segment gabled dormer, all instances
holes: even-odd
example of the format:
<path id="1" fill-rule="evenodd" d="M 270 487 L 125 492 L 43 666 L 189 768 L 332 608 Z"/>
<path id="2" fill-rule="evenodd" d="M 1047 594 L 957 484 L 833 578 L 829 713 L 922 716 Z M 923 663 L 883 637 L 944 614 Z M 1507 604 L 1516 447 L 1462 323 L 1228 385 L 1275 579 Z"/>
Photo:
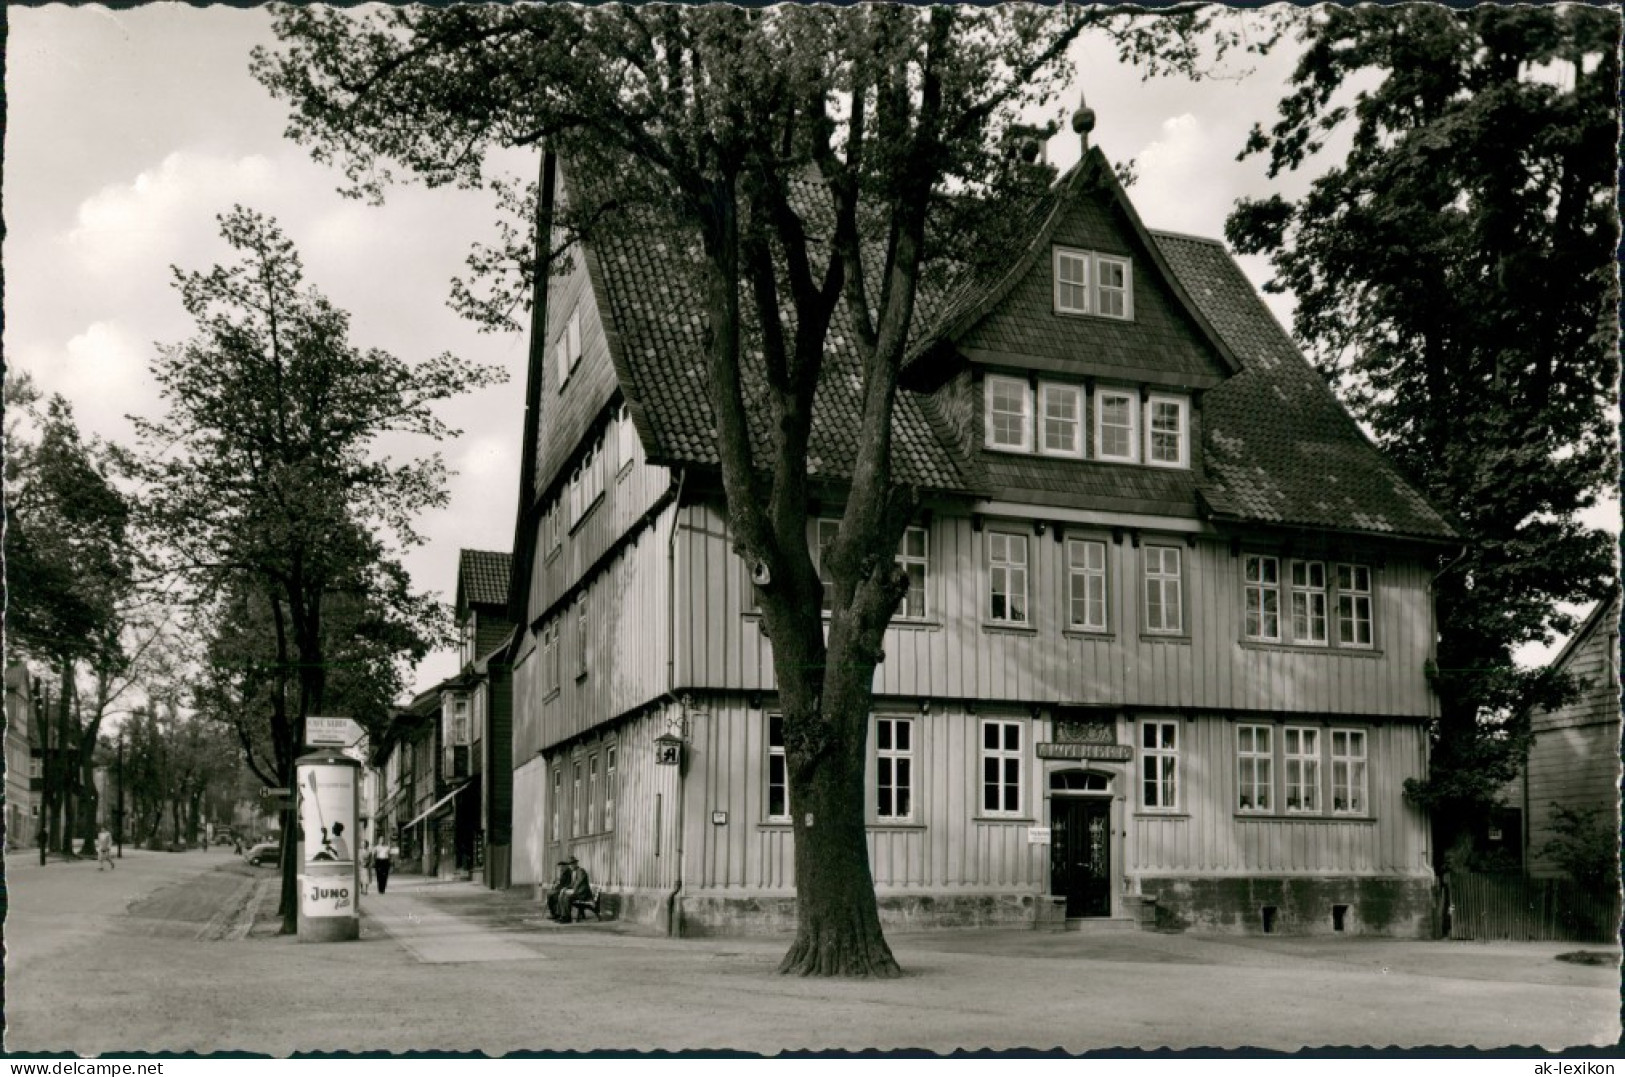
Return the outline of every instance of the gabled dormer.
<path id="1" fill-rule="evenodd" d="M 944 314 L 911 354 L 905 377 L 911 387 L 934 391 L 943 415 L 954 417 L 959 447 L 991 490 L 1123 511 L 1194 514 L 1201 471 L 1201 395 L 1241 370 L 1234 355 L 1184 291 L 1099 150 L 1087 150 L 1079 164 L 1055 183 L 1033 214 L 1029 240 L 1000 264 L 969 275 L 943 303 Z"/>
<path id="2" fill-rule="evenodd" d="M 503 642 L 513 624 L 506 615 L 511 559 L 508 553 L 465 549 L 460 551 L 455 608 L 455 616 L 459 633 L 459 668 L 465 669 Z"/>

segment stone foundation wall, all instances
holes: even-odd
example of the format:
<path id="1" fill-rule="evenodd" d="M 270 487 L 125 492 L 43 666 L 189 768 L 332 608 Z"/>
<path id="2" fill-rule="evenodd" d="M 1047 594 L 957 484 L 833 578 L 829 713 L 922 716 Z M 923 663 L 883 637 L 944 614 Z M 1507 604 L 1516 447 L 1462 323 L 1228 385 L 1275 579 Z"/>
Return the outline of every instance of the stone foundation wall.
<path id="1" fill-rule="evenodd" d="M 1015 893 L 940 893 L 879 894 L 878 901 L 880 919 L 887 932 L 989 927 L 1032 927 L 1040 896 Z M 714 892 L 693 892 L 681 897 L 681 932 L 685 937 L 784 935 L 793 933 L 797 924 L 794 895 L 737 895 Z"/>
<path id="2" fill-rule="evenodd" d="M 1293 877 L 1193 878 L 1142 878 L 1141 893 L 1156 900 L 1155 927 L 1160 930 L 1244 934 L 1277 934 L 1300 935 L 1363 934 L 1422 939 L 1431 936 L 1434 890 L 1432 878 Z"/>

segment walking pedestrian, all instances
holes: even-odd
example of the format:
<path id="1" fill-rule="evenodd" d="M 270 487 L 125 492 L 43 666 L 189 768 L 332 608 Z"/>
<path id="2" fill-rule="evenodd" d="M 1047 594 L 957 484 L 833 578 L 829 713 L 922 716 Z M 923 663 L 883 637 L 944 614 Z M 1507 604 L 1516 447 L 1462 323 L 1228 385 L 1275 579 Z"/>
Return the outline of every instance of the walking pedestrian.
<path id="1" fill-rule="evenodd" d="M 98 861 L 98 872 L 105 869 L 116 870 L 116 864 L 113 859 L 113 841 L 111 832 L 104 826 L 98 833 L 95 844 Z"/>
<path id="2" fill-rule="evenodd" d="M 361 864 L 362 868 L 361 881 L 361 894 L 366 895 L 372 882 L 374 874 L 374 865 L 375 850 L 364 837 L 361 855 Z"/>
<path id="3" fill-rule="evenodd" d="M 377 886 L 380 896 L 386 892 L 391 865 L 391 857 L 392 851 L 387 838 L 380 841 L 374 849 L 373 854 L 373 862 L 377 880 Z"/>

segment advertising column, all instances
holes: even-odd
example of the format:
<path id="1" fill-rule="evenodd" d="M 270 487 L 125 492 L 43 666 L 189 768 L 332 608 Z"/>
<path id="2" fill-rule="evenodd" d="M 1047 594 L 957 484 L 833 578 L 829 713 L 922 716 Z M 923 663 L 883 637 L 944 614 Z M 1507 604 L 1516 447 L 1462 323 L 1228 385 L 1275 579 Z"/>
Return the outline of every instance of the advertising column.
<path id="1" fill-rule="evenodd" d="M 358 865 L 356 856 L 359 762 L 338 752 L 317 752 L 296 760 L 298 810 L 300 825 L 300 857 L 298 937 L 301 942 L 353 940 L 359 938 Z"/>

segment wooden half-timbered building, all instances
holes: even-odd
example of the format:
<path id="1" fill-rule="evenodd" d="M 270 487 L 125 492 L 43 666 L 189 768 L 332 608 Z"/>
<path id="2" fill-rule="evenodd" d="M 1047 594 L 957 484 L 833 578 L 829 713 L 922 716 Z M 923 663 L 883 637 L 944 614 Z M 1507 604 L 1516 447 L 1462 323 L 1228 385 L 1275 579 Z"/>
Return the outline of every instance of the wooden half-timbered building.
<path id="1" fill-rule="evenodd" d="M 1425 775 L 1434 630 L 1429 577 L 1454 532 L 1373 447 L 1291 343 L 1220 243 L 1145 229 L 1099 150 L 1087 150 L 1080 164 L 1055 182 L 1024 243 L 931 300 L 894 414 L 896 474 L 924 492 L 923 506 L 896 554 L 912 583 L 886 635 L 869 732 L 866 794 L 872 867 L 884 923 L 894 928 L 1043 922 L 1055 918 L 1139 919 L 1177 930 L 1425 933 L 1433 886 L 1427 819 L 1402 798 L 1404 780 Z M 693 237 L 631 212 L 598 226 L 547 288 L 530 375 L 526 462 L 513 577 L 513 881 L 540 884 L 564 856 L 576 855 L 625 916 L 690 934 L 789 930 L 795 918 L 791 812 L 772 664 L 748 571 L 731 548 L 712 441 Z M 859 395 L 847 332 L 838 319 L 816 408 L 809 469 L 818 491 L 810 537 L 815 550 L 841 510 Z M 550 167 L 543 208 L 570 195 L 568 168 Z"/>

